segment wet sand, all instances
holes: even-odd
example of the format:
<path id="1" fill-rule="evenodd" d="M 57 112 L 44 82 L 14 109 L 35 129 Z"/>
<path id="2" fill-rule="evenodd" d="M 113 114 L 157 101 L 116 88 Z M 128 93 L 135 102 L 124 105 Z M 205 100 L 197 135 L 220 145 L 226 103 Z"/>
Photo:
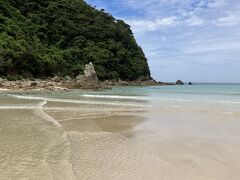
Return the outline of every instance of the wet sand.
<path id="1" fill-rule="evenodd" d="M 240 144 L 238 140 L 240 136 L 239 131 L 240 123 L 236 121 L 236 116 L 227 114 L 209 114 L 204 111 L 196 112 L 186 106 L 184 111 L 178 107 L 167 109 L 157 107 L 157 108 L 141 110 L 137 113 L 128 109 L 113 111 L 108 110 L 106 114 L 99 109 L 92 110 L 89 114 L 85 111 L 87 117 L 81 112 L 56 112 L 47 111 L 51 116 L 58 120 L 67 132 L 74 154 L 71 160 L 75 174 L 83 179 L 130 179 L 142 180 L 146 179 L 159 180 L 159 179 L 176 180 L 194 179 L 199 180 L 223 180 L 227 179 L 236 180 L 240 178 L 240 162 L 235 160 L 240 158 Z M 66 117 L 71 117 L 67 121 Z"/>
<path id="2" fill-rule="evenodd" d="M 147 179 L 154 180 L 164 179 L 169 180 L 238 180 L 240 176 L 240 124 L 238 111 L 234 114 L 220 113 L 211 109 L 209 114 L 209 107 L 202 108 L 199 112 L 192 104 L 181 106 L 160 104 L 149 107 L 144 107 L 145 102 L 131 102 L 130 106 L 122 102 L 101 104 L 87 103 L 80 104 L 81 100 L 59 102 L 59 100 L 49 98 L 44 100 L 17 98 L 2 95 L 1 99 L 0 120 L 1 124 L 0 131 L 0 179 L 15 179 L 78 180 L 143 180 Z"/>

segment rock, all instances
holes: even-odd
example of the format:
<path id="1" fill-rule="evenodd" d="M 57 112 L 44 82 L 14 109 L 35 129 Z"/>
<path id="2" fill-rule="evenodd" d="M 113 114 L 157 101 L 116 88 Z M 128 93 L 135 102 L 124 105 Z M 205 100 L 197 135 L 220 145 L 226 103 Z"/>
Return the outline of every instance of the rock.
<path id="1" fill-rule="evenodd" d="M 107 87 L 112 86 L 114 85 L 114 82 L 107 80 L 104 81 L 100 84 L 103 86 L 109 86 Z"/>
<path id="2" fill-rule="evenodd" d="M 71 81 L 71 77 L 69 76 L 65 76 L 65 78 L 64 79 L 68 81 Z"/>
<path id="3" fill-rule="evenodd" d="M 189 82 L 188 85 L 193 85 L 192 82 Z"/>
<path id="4" fill-rule="evenodd" d="M 45 87 L 54 86 L 54 83 L 52 82 L 46 82 L 45 85 Z"/>
<path id="5" fill-rule="evenodd" d="M 5 81 L 3 84 L 4 87 L 7 87 L 11 86 L 9 81 Z"/>
<path id="6" fill-rule="evenodd" d="M 36 82 L 31 82 L 31 87 L 36 87 L 38 83 Z"/>
<path id="7" fill-rule="evenodd" d="M 129 86 L 130 85 L 128 81 L 122 81 L 120 78 L 119 80 L 116 84 L 115 82 L 115 85 L 125 86 Z"/>
<path id="8" fill-rule="evenodd" d="M 4 81 L 4 79 L 0 77 L 0 83 L 3 83 Z"/>
<path id="9" fill-rule="evenodd" d="M 84 70 L 84 75 L 78 75 L 76 78 L 76 82 L 75 86 L 77 87 L 86 88 L 93 89 L 91 88 L 95 89 L 95 87 L 99 87 L 99 83 L 98 78 L 96 72 L 92 63 L 90 62 L 91 63 L 87 64 Z"/>
<path id="10" fill-rule="evenodd" d="M 77 80 L 82 81 L 86 81 L 86 79 L 85 75 L 78 75 L 76 78 Z"/>
<path id="11" fill-rule="evenodd" d="M 54 81 L 52 82 L 60 82 L 62 80 L 57 76 L 56 76 L 50 80 Z"/>
<path id="12" fill-rule="evenodd" d="M 177 80 L 176 85 L 184 85 L 184 84 L 181 80 Z"/>
<path id="13" fill-rule="evenodd" d="M 98 79 L 97 74 L 91 61 L 90 63 L 86 65 L 84 72 L 84 74 L 86 78 L 87 81 L 90 82 L 94 83 L 98 83 Z"/>
<path id="14" fill-rule="evenodd" d="M 156 80 L 152 79 L 153 80 L 142 81 L 140 84 L 143 86 L 151 86 L 158 85 L 158 82 Z"/>

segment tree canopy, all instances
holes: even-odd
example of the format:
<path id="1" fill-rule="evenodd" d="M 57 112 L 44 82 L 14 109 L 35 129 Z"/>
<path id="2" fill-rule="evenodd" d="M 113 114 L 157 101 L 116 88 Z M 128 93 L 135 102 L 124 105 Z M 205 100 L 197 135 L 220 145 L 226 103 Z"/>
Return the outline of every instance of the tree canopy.
<path id="1" fill-rule="evenodd" d="M 116 19 L 102 10 L 98 10 L 92 7 L 82 0 L 0 0 L 0 75 L 4 76 L 13 75 L 20 75 L 24 77 L 33 77 L 64 76 L 66 75 L 75 76 L 82 72 L 85 64 L 93 62 L 100 80 L 111 79 L 134 80 L 144 78 L 150 78 L 150 73 L 147 61 L 141 48 L 137 45 L 130 27 L 124 21 Z"/>

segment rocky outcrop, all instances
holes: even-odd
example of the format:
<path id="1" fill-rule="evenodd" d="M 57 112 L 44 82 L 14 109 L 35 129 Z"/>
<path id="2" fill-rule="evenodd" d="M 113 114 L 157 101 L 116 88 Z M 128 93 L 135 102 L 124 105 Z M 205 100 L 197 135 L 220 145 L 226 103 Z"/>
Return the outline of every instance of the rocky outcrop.
<path id="1" fill-rule="evenodd" d="M 64 80 L 69 81 L 71 81 L 71 77 L 70 76 L 66 76 L 65 75 Z"/>
<path id="2" fill-rule="evenodd" d="M 50 80 L 42 80 L 38 79 L 31 81 L 33 80 L 29 80 L 25 79 L 24 80 L 20 80 L 12 81 L 5 80 L 4 82 L 0 83 L 0 88 L 14 90 L 57 90 L 62 89 L 60 90 L 65 90 L 68 88 L 63 87 L 63 82 L 54 82 Z"/>
<path id="3" fill-rule="evenodd" d="M 105 87 L 118 86 L 159 86 L 172 85 L 176 85 L 173 83 L 157 82 L 156 80 L 152 79 L 151 80 L 139 81 L 141 80 L 133 81 L 124 81 L 120 80 L 116 81 L 111 81 L 107 80 L 101 83 L 101 86 Z"/>
<path id="4" fill-rule="evenodd" d="M 75 86 L 77 87 L 84 88 L 98 88 L 99 86 L 99 82 L 97 74 L 91 61 L 88 65 L 87 63 L 86 66 L 84 70 L 84 75 L 81 75 L 81 74 L 76 77 L 76 82 Z"/>
<path id="5" fill-rule="evenodd" d="M 34 81 L 35 82 L 31 82 L 31 87 L 36 87 L 38 83 Z"/>
<path id="6" fill-rule="evenodd" d="M 177 80 L 176 83 L 176 85 L 184 85 L 184 84 L 181 80 Z"/>
<path id="7" fill-rule="evenodd" d="M 86 78 L 87 81 L 93 83 L 98 83 L 98 79 L 97 74 L 91 61 L 90 63 L 86 65 L 84 72 L 84 74 Z"/>
<path id="8" fill-rule="evenodd" d="M 193 83 L 191 82 L 189 82 L 188 85 L 193 85 Z"/>
<path id="9" fill-rule="evenodd" d="M 3 83 L 4 81 L 4 79 L 0 77 L 0 83 Z"/>
<path id="10" fill-rule="evenodd" d="M 103 82 L 99 82 L 99 80 L 96 72 L 92 63 L 88 63 L 90 64 L 87 64 L 84 70 L 84 74 L 81 74 L 75 78 L 71 78 L 70 76 L 60 77 L 55 76 L 54 78 L 49 77 L 44 79 L 36 79 L 32 78 L 30 79 L 12 80 L 12 81 L 5 79 L 0 78 L 0 89 L 23 90 L 58 90 L 79 89 L 109 89 L 113 87 L 111 86 L 157 86 L 172 85 L 176 85 L 171 83 L 158 82 L 153 79 L 147 79 L 147 77 L 134 81 L 128 81 L 116 80 L 110 81 L 112 80 L 107 80 Z M 181 82 L 177 82 L 177 84 L 184 84 L 179 80 Z"/>
<path id="11" fill-rule="evenodd" d="M 50 80 L 54 81 L 52 82 L 60 82 L 62 80 L 57 76 L 56 76 Z"/>

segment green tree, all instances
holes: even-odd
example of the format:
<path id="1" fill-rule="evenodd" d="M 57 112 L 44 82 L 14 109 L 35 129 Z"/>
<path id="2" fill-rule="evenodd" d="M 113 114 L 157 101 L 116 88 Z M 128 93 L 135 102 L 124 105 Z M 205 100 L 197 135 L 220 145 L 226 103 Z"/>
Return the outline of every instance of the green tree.
<path id="1" fill-rule="evenodd" d="M 129 25 L 121 20 L 117 20 L 103 10 L 98 10 L 90 6 L 82 0 L 0 0 L 0 75 L 6 76 L 11 75 L 42 77 L 60 75 L 60 76 L 69 75 L 74 76 L 81 73 L 86 63 L 93 62 L 100 79 L 112 79 L 135 80 L 144 77 L 150 78 L 150 74 L 147 60 L 142 50 L 137 44 Z"/>

